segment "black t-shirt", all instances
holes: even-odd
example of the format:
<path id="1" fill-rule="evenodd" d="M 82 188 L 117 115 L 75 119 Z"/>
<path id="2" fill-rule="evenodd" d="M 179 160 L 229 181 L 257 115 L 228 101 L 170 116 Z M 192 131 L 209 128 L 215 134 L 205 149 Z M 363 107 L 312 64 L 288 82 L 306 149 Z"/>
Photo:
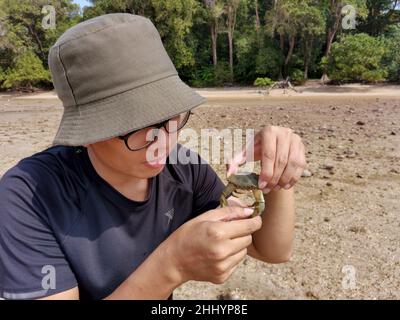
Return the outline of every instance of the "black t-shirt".
<path id="1" fill-rule="evenodd" d="M 55 146 L 22 160 L 5 174 L 0 181 L 0 297 L 7 299 L 32 299 L 51 295 L 79 286 L 81 299 L 101 299 L 112 293 L 146 258 L 154 249 L 182 224 L 194 217 L 218 206 L 220 195 L 224 186 L 212 168 L 207 164 L 167 164 L 161 173 L 150 180 L 149 198 L 142 202 L 133 201 L 125 197 L 98 175 L 91 163 L 85 147 Z M 199 160 L 203 161 L 198 155 L 192 152 Z M 177 145 L 178 150 L 183 146 Z"/>

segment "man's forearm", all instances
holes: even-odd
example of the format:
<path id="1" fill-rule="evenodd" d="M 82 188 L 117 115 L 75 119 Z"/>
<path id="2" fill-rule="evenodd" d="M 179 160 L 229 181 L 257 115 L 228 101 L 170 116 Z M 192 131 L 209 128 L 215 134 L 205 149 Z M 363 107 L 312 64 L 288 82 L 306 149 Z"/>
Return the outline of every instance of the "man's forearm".
<path id="1" fill-rule="evenodd" d="M 158 300 L 167 299 L 176 288 L 182 284 L 182 282 L 176 269 L 170 263 L 170 257 L 168 257 L 168 248 L 162 244 L 123 282 L 111 295 L 106 298 L 106 300 L 148 300 L 153 299 Z"/>
<path id="2" fill-rule="evenodd" d="M 264 258 L 268 262 L 277 263 L 287 261 L 291 256 L 294 233 L 295 214 L 294 195 L 294 190 L 292 188 L 288 190 L 272 191 L 265 196 L 266 206 L 262 219 L 263 219 L 263 224 L 261 229 L 253 234 L 253 244 L 258 254 Z"/>

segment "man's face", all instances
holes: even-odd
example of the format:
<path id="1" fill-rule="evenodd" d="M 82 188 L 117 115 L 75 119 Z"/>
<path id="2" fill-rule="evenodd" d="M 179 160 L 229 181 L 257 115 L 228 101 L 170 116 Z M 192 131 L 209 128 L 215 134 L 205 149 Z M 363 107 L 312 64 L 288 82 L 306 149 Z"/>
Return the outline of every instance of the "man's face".
<path id="1" fill-rule="evenodd" d="M 102 165 L 107 167 L 111 170 L 120 172 L 122 174 L 143 179 L 153 177 L 159 174 L 164 168 L 166 159 L 176 145 L 177 143 L 177 133 L 168 134 L 164 128 L 161 128 L 157 136 L 157 140 L 148 147 L 137 151 L 130 151 L 126 146 L 123 140 L 115 138 L 91 144 L 87 146 L 95 155 L 97 160 L 102 162 Z"/>

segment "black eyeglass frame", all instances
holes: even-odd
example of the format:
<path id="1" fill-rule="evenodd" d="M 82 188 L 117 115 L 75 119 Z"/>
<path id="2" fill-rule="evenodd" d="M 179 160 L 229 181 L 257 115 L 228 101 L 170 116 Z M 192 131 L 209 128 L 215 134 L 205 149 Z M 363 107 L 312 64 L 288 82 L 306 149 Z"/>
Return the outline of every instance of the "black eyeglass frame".
<path id="1" fill-rule="evenodd" d="M 156 141 L 157 141 L 157 139 L 158 131 L 153 141 L 149 141 L 143 146 L 142 147 L 133 149 L 129 147 L 128 141 L 131 136 L 136 133 L 142 130 L 148 130 L 151 128 L 160 130 L 163 127 L 168 134 L 177 132 L 183 128 L 187 123 L 192 112 L 188 111 L 181 125 L 176 131 L 170 132 L 167 127 L 168 122 L 177 116 L 173 117 L 157 124 L 151 125 L 147 127 L 132 131 L 122 136 L 118 136 L 119 139 L 124 141 L 126 147 L 131 151 L 138 151 L 144 149 L 148 147 Z"/>

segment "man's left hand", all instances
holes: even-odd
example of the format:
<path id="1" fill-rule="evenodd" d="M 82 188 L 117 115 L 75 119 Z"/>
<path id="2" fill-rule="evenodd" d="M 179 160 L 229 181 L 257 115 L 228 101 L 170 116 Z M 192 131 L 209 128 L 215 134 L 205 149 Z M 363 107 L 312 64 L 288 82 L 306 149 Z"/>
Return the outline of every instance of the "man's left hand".
<path id="1" fill-rule="evenodd" d="M 259 181 L 259 186 L 265 194 L 272 190 L 289 189 L 293 187 L 299 180 L 303 171 L 306 166 L 305 153 L 305 147 L 300 136 L 294 133 L 292 129 L 274 126 L 268 126 L 256 134 L 254 138 L 254 150 L 253 161 L 261 161 L 261 169 Z M 248 150 L 249 145 L 247 145 L 240 154 L 236 155 L 228 167 L 227 175 L 235 173 L 240 165 L 244 163 L 248 157 Z"/>

